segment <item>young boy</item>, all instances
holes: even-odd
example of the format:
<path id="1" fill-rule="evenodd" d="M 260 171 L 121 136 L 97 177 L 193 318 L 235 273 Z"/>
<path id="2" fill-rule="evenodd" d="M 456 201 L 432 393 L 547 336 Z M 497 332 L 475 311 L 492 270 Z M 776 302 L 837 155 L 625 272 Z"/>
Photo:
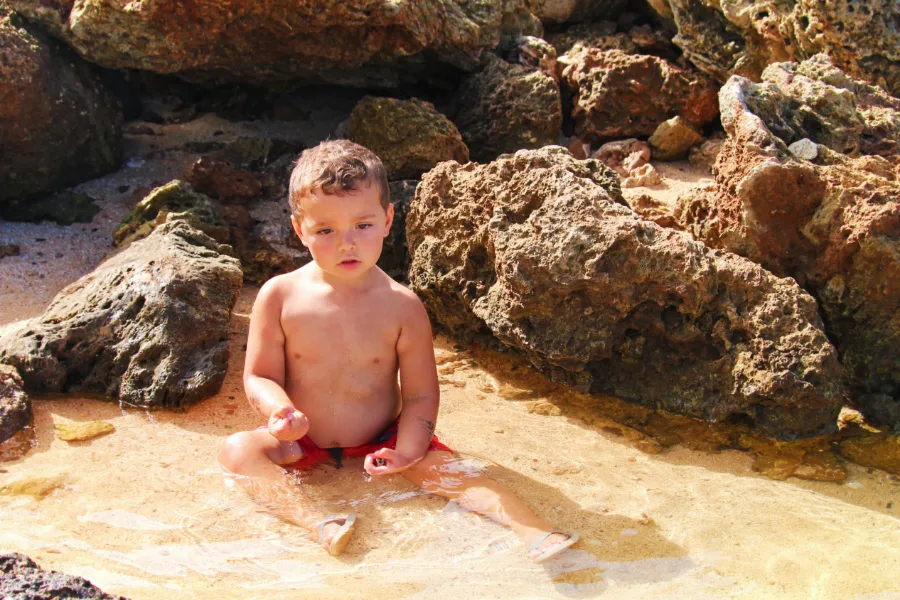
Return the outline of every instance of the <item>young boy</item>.
<path id="1" fill-rule="evenodd" d="M 348 542 L 356 515 L 326 516 L 312 506 L 303 506 L 288 482 L 284 469 L 307 469 L 332 458 L 364 456 L 364 470 L 374 477 L 399 473 L 428 492 L 455 500 L 461 505 L 511 527 L 528 546 L 532 559 L 543 561 L 575 543 L 577 536 L 558 532 L 495 481 L 454 471 L 452 477 L 441 477 L 454 456 L 434 435 L 439 403 L 439 389 L 430 324 L 423 305 L 413 292 L 389 278 L 376 264 L 393 219 L 385 168 L 375 154 L 349 141 L 328 141 L 302 153 L 291 176 L 289 198 L 293 228 L 314 259 L 299 270 L 270 279 L 259 291 L 251 315 L 243 384 L 249 401 L 268 421 L 268 427 L 229 436 L 218 458 L 229 471 L 241 475 L 251 496 L 282 519 L 310 529 L 330 555 L 340 554 Z"/>

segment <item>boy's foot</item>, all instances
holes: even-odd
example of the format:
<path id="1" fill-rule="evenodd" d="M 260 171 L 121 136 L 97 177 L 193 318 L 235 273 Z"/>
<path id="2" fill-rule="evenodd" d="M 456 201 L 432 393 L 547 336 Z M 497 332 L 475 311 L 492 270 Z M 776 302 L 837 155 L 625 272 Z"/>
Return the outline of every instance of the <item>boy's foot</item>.
<path id="1" fill-rule="evenodd" d="M 577 532 L 570 535 L 557 531 L 551 531 L 537 538 L 537 540 L 528 547 L 529 555 L 535 562 L 540 563 L 560 553 L 575 544 L 578 540 L 580 536 Z"/>
<path id="2" fill-rule="evenodd" d="M 318 526 L 318 541 L 328 552 L 331 556 L 336 556 L 342 553 L 350 539 L 352 530 L 355 523 L 356 515 L 352 513 L 344 517 L 330 516 Z"/>

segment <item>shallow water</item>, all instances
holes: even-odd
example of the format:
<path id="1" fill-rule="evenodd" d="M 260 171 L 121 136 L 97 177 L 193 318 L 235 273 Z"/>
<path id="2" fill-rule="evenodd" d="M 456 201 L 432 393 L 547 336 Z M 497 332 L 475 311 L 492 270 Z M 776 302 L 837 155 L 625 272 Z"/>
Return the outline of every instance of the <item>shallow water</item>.
<path id="1" fill-rule="evenodd" d="M 567 531 L 578 530 L 583 538 L 573 549 L 541 565 L 532 564 L 519 540 L 503 527 L 414 488 L 401 477 L 367 479 L 358 460 L 347 461 L 341 470 L 325 466 L 300 483 L 318 504 L 336 511 L 354 510 L 360 516 L 345 555 L 330 557 L 298 529 L 262 512 L 214 459 L 225 436 L 260 424 L 240 393 L 240 368 L 247 315 L 255 290 L 248 290 L 241 296 L 232 325 L 232 363 L 222 392 L 183 413 L 149 412 L 85 398 L 36 399 L 35 404 L 35 447 L 22 459 L 0 464 L 0 487 L 42 476 L 46 495 L 0 495 L 0 550 L 26 552 L 43 566 L 86 577 L 106 591 L 137 599 L 220 598 L 291 598 L 301 591 L 317 598 L 857 598 L 900 599 L 900 525 L 894 505 L 900 498 L 898 477 L 848 464 L 846 483 L 766 479 L 754 471 L 750 453 L 730 450 L 711 454 L 676 446 L 651 455 L 640 450 L 642 438 L 617 433 L 603 414 L 568 413 L 573 397 L 559 388 L 529 384 L 542 379 L 513 359 L 491 357 L 437 340 L 443 398 L 437 434 L 461 454 L 460 468 L 478 470 L 511 488 L 539 514 Z M 56 440 L 54 422 L 107 419 L 116 432 L 81 443 Z"/>

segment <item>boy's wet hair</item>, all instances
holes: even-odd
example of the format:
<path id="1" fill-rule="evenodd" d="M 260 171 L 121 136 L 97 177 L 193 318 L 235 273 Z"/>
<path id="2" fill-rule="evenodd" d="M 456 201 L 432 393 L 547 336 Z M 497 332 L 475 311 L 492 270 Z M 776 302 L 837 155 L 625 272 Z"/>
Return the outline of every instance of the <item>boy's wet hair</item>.
<path id="1" fill-rule="evenodd" d="M 302 214 L 301 201 L 315 190 L 320 188 L 325 194 L 342 195 L 358 189 L 360 185 L 369 182 L 377 186 L 382 207 L 386 209 L 390 201 L 390 195 L 386 170 L 383 164 L 376 154 L 364 147 L 348 140 L 328 140 L 302 152 L 295 165 L 290 177 L 289 194 L 289 203 L 293 214 L 298 217 Z"/>

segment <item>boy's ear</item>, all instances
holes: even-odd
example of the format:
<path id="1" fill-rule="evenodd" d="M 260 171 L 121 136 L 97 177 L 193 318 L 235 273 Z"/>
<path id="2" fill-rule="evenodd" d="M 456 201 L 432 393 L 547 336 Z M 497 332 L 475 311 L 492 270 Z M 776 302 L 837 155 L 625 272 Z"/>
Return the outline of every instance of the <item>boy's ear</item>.
<path id="1" fill-rule="evenodd" d="M 390 234 L 391 226 L 393 221 L 394 215 L 394 207 L 393 203 L 389 203 L 387 207 L 386 214 L 386 221 L 385 228 L 384 237 L 386 237 Z"/>
<path id="2" fill-rule="evenodd" d="M 295 215 L 291 214 L 290 218 L 292 225 L 293 229 L 303 245 L 307 246 L 306 242 L 303 240 L 303 236 L 302 231 L 299 220 L 297 219 Z"/>

